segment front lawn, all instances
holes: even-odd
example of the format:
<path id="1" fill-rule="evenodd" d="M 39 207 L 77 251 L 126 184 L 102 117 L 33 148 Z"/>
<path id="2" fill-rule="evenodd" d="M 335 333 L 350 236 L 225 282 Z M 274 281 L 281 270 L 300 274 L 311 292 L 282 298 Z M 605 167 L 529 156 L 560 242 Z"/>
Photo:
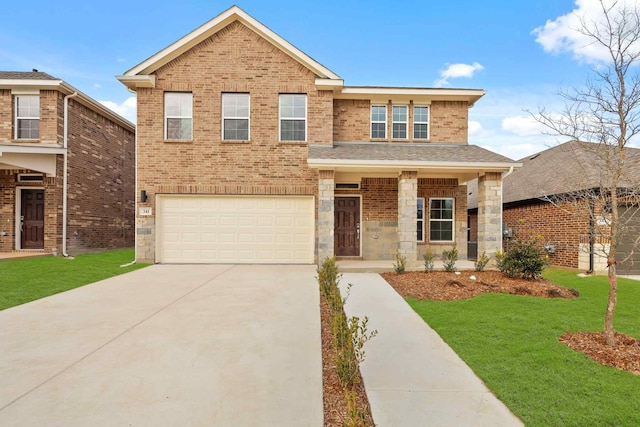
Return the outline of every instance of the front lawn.
<path id="1" fill-rule="evenodd" d="M 601 365 L 559 343 L 558 338 L 566 331 L 589 331 L 602 330 L 608 289 L 607 277 L 578 278 L 574 272 L 548 269 L 544 277 L 562 286 L 579 290 L 581 297 L 574 299 L 551 299 L 501 294 L 485 294 L 472 299 L 440 302 L 406 299 L 416 312 L 442 337 L 500 399 L 528 426 L 640 426 L 640 376 Z M 617 331 L 640 339 L 640 282 L 620 278 L 618 300 L 614 323 Z"/>
<path id="2" fill-rule="evenodd" d="M 136 264 L 126 267 L 119 266 L 134 260 L 134 250 L 130 249 L 94 254 L 80 255 L 71 260 L 61 257 L 42 257 L 18 259 L 0 261 L 0 310 L 58 293 L 124 273 L 145 267 L 147 264 Z"/>

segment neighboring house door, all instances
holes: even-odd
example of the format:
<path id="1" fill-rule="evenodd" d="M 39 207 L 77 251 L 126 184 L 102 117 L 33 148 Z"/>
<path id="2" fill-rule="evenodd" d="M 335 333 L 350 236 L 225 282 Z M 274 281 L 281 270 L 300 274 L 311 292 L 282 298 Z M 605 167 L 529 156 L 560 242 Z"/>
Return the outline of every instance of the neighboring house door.
<path id="1" fill-rule="evenodd" d="M 636 240 L 640 239 L 640 211 L 637 206 L 629 207 L 621 206 L 619 212 L 622 224 L 624 224 L 625 230 L 621 237 L 617 250 L 617 260 L 621 261 L 631 254 L 633 254 L 631 258 L 618 266 L 617 273 L 625 275 L 640 275 L 640 245 L 636 245 Z"/>
<path id="2" fill-rule="evenodd" d="M 21 195 L 21 249 L 44 249 L 44 190 L 37 190 L 23 189 Z"/>
<path id="3" fill-rule="evenodd" d="M 360 256 L 360 197 L 335 197 L 335 252 L 336 256 Z"/>

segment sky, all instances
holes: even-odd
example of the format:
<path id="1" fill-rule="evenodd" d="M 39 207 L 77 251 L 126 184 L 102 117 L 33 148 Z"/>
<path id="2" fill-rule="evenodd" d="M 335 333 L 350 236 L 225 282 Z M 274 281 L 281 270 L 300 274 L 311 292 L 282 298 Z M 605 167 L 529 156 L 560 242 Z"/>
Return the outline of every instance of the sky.
<path id="1" fill-rule="evenodd" d="M 594 16 L 596 0 L 522 0 L 500 1 L 457 0 L 448 2 L 420 0 L 395 1 L 327 0 L 322 2 L 275 0 L 238 0 L 237 6 L 344 79 L 346 86 L 380 86 L 439 87 L 484 89 L 488 92 L 469 110 L 469 142 L 517 160 L 566 141 L 550 134 L 530 116 L 542 108 L 557 112 L 563 107 L 560 90 L 583 86 L 601 54 L 576 37 L 577 15 Z M 0 28 L 0 71 L 29 71 L 34 68 L 59 78 L 135 122 L 135 96 L 115 78 L 229 8 L 233 3 L 215 0 L 150 1 L 116 0 L 106 2 L 31 0 L 27 2 L 8 2 L 3 5 L 3 19 Z"/>

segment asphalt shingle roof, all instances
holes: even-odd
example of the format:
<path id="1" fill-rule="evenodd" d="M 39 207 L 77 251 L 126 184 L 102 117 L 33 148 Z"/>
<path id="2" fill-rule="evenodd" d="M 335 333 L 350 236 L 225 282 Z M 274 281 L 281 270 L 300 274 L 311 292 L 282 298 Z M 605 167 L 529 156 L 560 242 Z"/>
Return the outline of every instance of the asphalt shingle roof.
<path id="1" fill-rule="evenodd" d="M 551 148 L 519 160 L 524 165 L 503 180 L 503 202 L 508 203 L 541 198 L 547 196 L 571 193 L 578 190 L 604 187 L 608 187 L 607 183 L 610 179 L 610 174 L 602 156 L 604 147 L 594 143 L 572 141 Z M 640 187 L 640 149 L 626 147 L 626 161 L 619 187 L 634 188 Z M 477 207 L 477 180 L 468 182 L 469 196 L 468 201 L 470 209 Z"/>
<path id="2" fill-rule="evenodd" d="M 460 144 L 414 143 L 369 143 L 337 142 L 332 145 L 310 145 L 308 158 L 316 160 L 344 160 L 367 161 L 414 161 L 437 162 L 484 163 L 515 163 L 513 160 L 498 154 L 474 145 Z"/>
<path id="3" fill-rule="evenodd" d="M 28 72 L 10 71 L 0 71 L 0 80 L 4 79 L 9 80 L 60 80 L 46 73 L 42 72 L 32 71 Z"/>

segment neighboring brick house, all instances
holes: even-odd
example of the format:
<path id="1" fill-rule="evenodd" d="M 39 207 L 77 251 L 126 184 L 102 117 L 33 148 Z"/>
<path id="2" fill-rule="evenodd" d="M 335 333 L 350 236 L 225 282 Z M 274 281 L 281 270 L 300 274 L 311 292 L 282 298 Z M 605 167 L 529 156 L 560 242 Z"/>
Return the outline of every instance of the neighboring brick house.
<path id="1" fill-rule="evenodd" d="M 60 79 L 35 70 L 31 72 L 0 72 L 0 251 L 33 251 L 62 255 L 134 246 L 135 166 L 135 129 L 134 125 Z"/>
<path id="2" fill-rule="evenodd" d="M 605 222 L 608 214 L 600 209 L 585 196 L 590 192 L 599 191 L 602 184 L 606 185 L 607 172 L 600 167 L 600 147 L 593 143 L 567 142 L 519 160 L 524 165 L 503 180 L 503 222 L 508 234 L 512 233 L 514 237 L 535 238 L 549 250 L 548 256 L 551 265 L 578 269 L 602 274 L 606 273 L 606 259 L 603 255 L 610 243 L 606 238 L 608 227 Z M 630 253 L 640 234 L 640 213 L 636 197 L 635 202 L 627 200 L 620 207 L 621 215 L 634 214 L 637 220 L 624 221 L 626 228 L 618 248 L 619 261 Z M 640 188 L 640 149 L 626 148 L 626 168 L 619 192 L 631 190 L 637 195 Z M 469 226 L 471 243 L 476 240 L 477 202 L 477 181 L 470 181 L 469 186 Z M 640 253 L 636 253 L 630 261 L 618 267 L 619 274 L 640 274 Z"/>
<path id="3" fill-rule="evenodd" d="M 468 143 L 468 109 L 485 94 L 483 90 L 436 88 L 361 87 L 345 86 L 342 79 L 235 6 L 117 78 L 137 94 L 138 107 L 137 134 L 138 147 L 137 260 L 155 262 L 313 263 L 332 255 L 369 260 L 393 259 L 398 252 L 414 264 L 427 247 L 438 253 L 456 243 L 463 259 L 466 255 L 466 181 L 480 175 L 482 185 L 481 246 L 491 253 L 500 249 L 500 209 L 501 173 L 518 164 L 509 159 Z"/>

